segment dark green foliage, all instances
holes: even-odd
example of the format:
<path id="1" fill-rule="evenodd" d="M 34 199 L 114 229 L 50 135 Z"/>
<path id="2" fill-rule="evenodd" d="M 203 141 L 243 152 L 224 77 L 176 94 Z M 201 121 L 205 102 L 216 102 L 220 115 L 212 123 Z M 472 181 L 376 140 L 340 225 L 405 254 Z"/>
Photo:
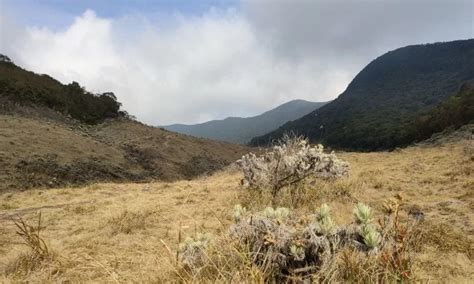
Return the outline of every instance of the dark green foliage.
<path id="1" fill-rule="evenodd" d="M 461 88 L 457 95 L 447 98 L 445 101 L 438 105 L 430 111 L 418 117 L 415 121 L 412 128 L 412 136 L 417 142 L 428 138 L 433 134 L 442 131 L 448 128 L 452 128 L 456 129 L 466 124 L 474 122 L 474 83 L 466 83 Z"/>
<path id="2" fill-rule="evenodd" d="M 413 134 L 413 124 L 418 117 L 457 92 L 463 83 L 474 78 L 474 40 L 466 40 L 404 47 L 387 53 L 373 61 L 356 76 L 345 91 L 335 100 L 319 109 L 297 120 L 286 124 L 275 131 L 263 136 L 252 139 L 251 145 L 262 145 L 267 144 L 281 137 L 284 133 L 291 132 L 306 136 L 313 142 L 319 142 L 337 148 L 356 150 L 374 150 L 389 149 L 410 144 L 417 138 Z"/>
<path id="3" fill-rule="evenodd" d="M 39 75 L 25 70 L 17 66 L 10 61 L 5 59 L 0 61 L 0 96 L 5 97 L 11 101 L 23 105 L 30 105 L 47 107 L 85 123 L 92 124 L 98 123 L 107 118 L 111 118 L 120 116 L 125 114 L 119 111 L 121 105 L 112 92 L 96 95 L 88 92 L 76 82 L 65 85 L 47 75 Z"/>

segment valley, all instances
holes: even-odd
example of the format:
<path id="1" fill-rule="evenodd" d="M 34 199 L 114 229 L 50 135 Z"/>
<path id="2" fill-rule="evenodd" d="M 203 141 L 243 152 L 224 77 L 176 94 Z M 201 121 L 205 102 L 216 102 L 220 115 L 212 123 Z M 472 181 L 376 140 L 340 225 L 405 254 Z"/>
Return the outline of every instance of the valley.
<path id="1" fill-rule="evenodd" d="M 159 28 L 148 46 L 148 36 L 134 35 L 129 42 L 140 45 L 111 48 L 123 34 L 108 34 L 135 21 L 126 15 L 118 23 L 87 10 L 75 19 L 71 29 L 55 32 L 34 26 L 20 35 L 42 41 L 39 57 L 25 55 L 23 49 L 10 49 L 16 61 L 0 53 L 0 282 L 183 283 L 399 283 L 424 282 L 470 283 L 474 276 L 474 38 L 405 46 L 388 51 L 385 44 L 373 49 L 348 45 L 334 57 L 332 49 L 342 44 L 334 41 L 330 48 L 300 46 L 284 51 L 286 44 L 255 34 L 247 18 L 230 8 L 221 18 L 212 6 L 210 20 L 194 27 L 204 19 L 181 14 L 171 26 L 182 27 L 164 35 Z M 93 30 L 103 40 L 68 40 L 83 34 L 80 29 Z M 60 50 L 57 61 L 44 59 L 51 41 Z M 227 116 L 257 109 L 270 109 L 251 117 Z M 53 72 L 61 81 L 46 74 L 32 72 L 21 66 Z M 321 57 L 303 56 L 309 49 L 319 51 Z M 93 57 L 79 53 L 93 46 Z M 246 39 L 241 44 L 231 42 L 240 35 Z M 107 51 L 95 50 L 106 41 Z M 369 55 L 376 59 L 359 66 Z M 179 48 L 174 47 L 191 38 L 195 39 Z M 307 40 L 308 29 L 297 38 Z M 85 79 L 86 87 L 71 79 Z M 344 58 L 349 50 L 354 53 L 352 59 Z M 220 28 L 234 25 L 239 24 L 230 31 Z M 196 124 L 172 124 L 181 121 L 189 121 Z M 214 40 L 225 34 L 227 41 Z M 346 77 L 356 75 L 349 84 Z M 209 40 L 209 45 L 194 44 Z M 355 65 L 360 72 L 352 74 Z"/>
<path id="2" fill-rule="evenodd" d="M 75 188 L 35 189 L 16 193 L 0 192 L 0 255 L 0 269 L 14 273 L 1 276 L 2 283 L 14 280 L 48 282 L 64 281 L 119 282 L 137 281 L 142 282 L 189 281 L 187 274 L 177 273 L 176 262 L 177 244 L 185 238 L 198 232 L 209 232 L 216 237 L 227 232 L 228 227 L 232 222 L 232 209 L 235 204 L 244 204 L 252 211 L 261 209 L 260 205 L 246 204 L 245 191 L 239 184 L 242 174 L 232 166 L 210 176 L 187 181 L 140 183 L 101 183 Z M 339 224 L 350 222 L 352 205 L 363 201 L 373 207 L 376 212 L 382 212 L 384 201 L 398 195 L 401 199 L 401 216 L 406 219 L 409 212 L 421 211 L 425 218 L 419 225 L 425 234 L 425 241 L 414 257 L 415 264 L 413 277 L 421 281 L 447 281 L 453 283 L 469 282 L 474 274 L 472 263 L 474 238 L 473 224 L 474 148 L 473 140 L 455 139 L 450 141 L 410 147 L 392 152 L 362 153 L 337 153 L 350 163 L 351 171 L 349 177 L 340 180 L 327 182 L 316 180 L 305 184 L 313 198 L 292 212 L 294 218 L 304 220 L 304 215 L 315 210 L 322 203 L 328 203 L 337 214 L 335 221 Z M 42 217 L 42 235 L 50 250 L 54 252 L 54 259 L 40 264 L 25 274 L 22 267 L 15 267 L 15 262 L 21 254 L 27 251 L 25 246 L 18 244 L 14 226 L 10 219 L 20 217 L 34 224 L 39 211 Z"/>

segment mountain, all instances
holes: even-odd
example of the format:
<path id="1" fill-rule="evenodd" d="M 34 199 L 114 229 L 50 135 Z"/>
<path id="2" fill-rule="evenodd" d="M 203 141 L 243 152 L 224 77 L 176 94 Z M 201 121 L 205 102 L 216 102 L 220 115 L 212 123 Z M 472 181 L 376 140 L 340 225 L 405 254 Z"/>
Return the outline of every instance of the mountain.
<path id="1" fill-rule="evenodd" d="M 249 150 L 244 146 L 192 137 L 145 125 L 134 120 L 122 110 L 114 95 L 110 93 L 100 94 L 89 93 L 77 83 L 65 85 L 46 75 L 40 75 L 20 68 L 4 56 L 0 57 L 0 190 L 23 189 L 34 187 L 53 187 L 84 184 L 91 182 L 145 182 L 153 180 L 170 181 L 180 179 L 188 179 L 217 170 L 231 163 Z"/>
<path id="2" fill-rule="evenodd" d="M 251 145 L 265 145 L 289 132 L 306 136 L 313 142 L 318 142 L 337 148 L 353 150 L 374 150 L 389 149 L 410 144 L 416 140 L 418 136 L 414 132 L 414 122 L 422 115 L 428 112 L 434 107 L 458 92 L 462 84 L 474 78 L 474 39 L 449 42 L 409 46 L 391 51 L 379 57 L 366 66 L 352 81 L 347 88 L 337 99 L 297 120 L 287 123 L 275 131 L 251 140 Z"/>
<path id="3" fill-rule="evenodd" d="M 474 124 L 474 81 L 463 84 L 457 94 L 449 97 L 428 112 L 421 115 L 414 121 L 411 132 L 417 141 L 421 141 L 432 137 L 434 133 L 442 134 L 441 132 L 448 130 L 448 133 L 467 125 Z"/>
<path id="4" fill-rule="evenodd" d="M 303 100 L 292 100 L 262 114 L 257 116 L 244 118 L 238 117 L 231 117 L 221 120 L 214 120 L 199 124 L 190 125 L 178 124 L 169 125 L 162 127 L 168 130 L 193 136 L 207 138 L 220 141 L 224 141 L 243 144 L 248 143 L 253 137 L 262 135 L 276 129 L 280 126 L 289 121 L 297 119 L 326 104 L 326 102 L 311 102 Z"/>

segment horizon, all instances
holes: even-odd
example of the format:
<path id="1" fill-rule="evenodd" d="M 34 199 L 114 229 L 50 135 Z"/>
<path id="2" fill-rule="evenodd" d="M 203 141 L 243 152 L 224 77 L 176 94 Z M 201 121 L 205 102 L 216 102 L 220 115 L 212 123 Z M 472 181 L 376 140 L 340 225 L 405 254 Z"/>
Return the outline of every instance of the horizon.
<path id="1" fill-rule="evenodd" d="M 424 1 L 370 1 L 359 3 L 351 1 L 300 1 L 293 5 L 286 1 L 134 1 L 100 1 L 63 2 L 54 0 L 42 1 L 14 1 L 2 0 L 0 4 L 1 28 L 0 52 L 8 56 L 18 65 L 34 72 L 47 74 L 64 83 L 76 81 L 92 92 L 113 91 L 124 108 L 143 122 L 151 125 L 192 124 L 232 117 L 252 117 L 295 99 L 317 102 L 332 100 L 342 93 L 357 73 L 374 59 L 391 50 L 406 46 L 473 38 L 472 1 L 438 1 L 428 4 Z"/>

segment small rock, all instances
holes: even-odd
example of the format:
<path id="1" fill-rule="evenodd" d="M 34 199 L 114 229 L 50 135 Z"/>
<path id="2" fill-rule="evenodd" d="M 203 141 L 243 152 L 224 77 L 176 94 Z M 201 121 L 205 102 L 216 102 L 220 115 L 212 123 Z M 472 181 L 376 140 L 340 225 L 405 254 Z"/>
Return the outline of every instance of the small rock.
<path id="1" fill-rule="evenodd" d="M 418 206 L 414 206 L 409 210 L 408 215 L 412 217 L 416 220 L 419 221 L 423 221 L 425 217 L 425 215 L 423 211 Z"/>

